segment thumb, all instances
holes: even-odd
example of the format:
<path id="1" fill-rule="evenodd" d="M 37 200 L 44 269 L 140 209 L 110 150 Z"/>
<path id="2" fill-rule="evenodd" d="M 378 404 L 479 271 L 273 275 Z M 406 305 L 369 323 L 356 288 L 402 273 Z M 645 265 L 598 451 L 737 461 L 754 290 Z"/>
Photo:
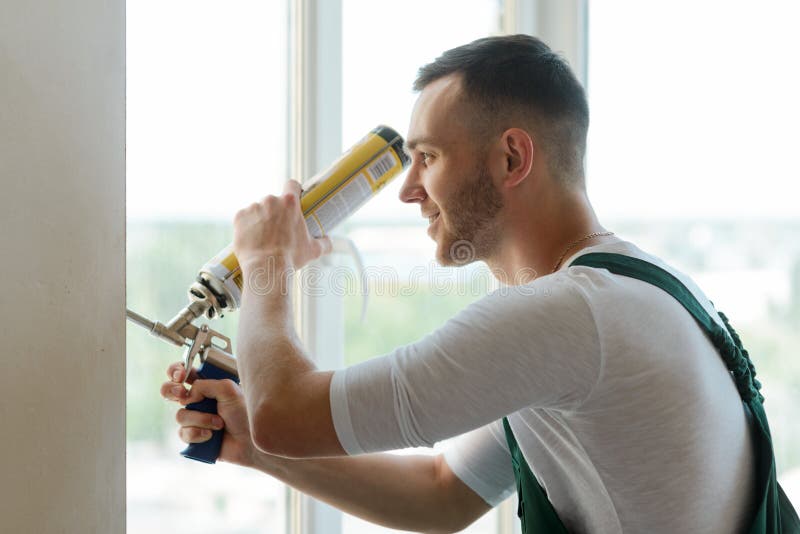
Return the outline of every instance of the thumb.
<path id="1" fill-rule="evenodd" d="M 181 404 L 184 405 L 199 402 L 205 398 L 215 399 L 220 403 L 236 400 L 240 394 L 237 385 L 231 380 L 227 379 L 223 380 L 197 379 L 192 384 L 188 396 L 180 400 Z"/>

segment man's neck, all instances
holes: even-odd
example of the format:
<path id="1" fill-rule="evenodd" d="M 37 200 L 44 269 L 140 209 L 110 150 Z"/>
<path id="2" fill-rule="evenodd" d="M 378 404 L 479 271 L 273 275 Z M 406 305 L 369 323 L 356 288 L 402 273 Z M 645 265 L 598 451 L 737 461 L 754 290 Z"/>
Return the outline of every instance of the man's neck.
<path id="1" fill-rule="evenodd" d="M 550 274 L 566 260 L 580 250 L 609 240 L 609 236 L 587 237 L 595 233 L 605 233 L 606 229 L 599 222 L 585 194 L 576 193 L 571 195 L 557 194 L 548 199 L 539 199 L 535 210 L 528 206 L 520 205 L 505 214 L 502 239 L 496 253 L 486 262 L 502 282 L 514 285 L 528 282 L 535 278 Z"/>

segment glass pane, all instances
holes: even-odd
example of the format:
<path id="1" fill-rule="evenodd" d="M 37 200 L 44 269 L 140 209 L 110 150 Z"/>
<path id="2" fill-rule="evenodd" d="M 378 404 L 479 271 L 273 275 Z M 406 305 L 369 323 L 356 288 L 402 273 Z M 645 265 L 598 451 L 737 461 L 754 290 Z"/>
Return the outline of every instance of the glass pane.
<path id="1" fill-rule="evenodd" d="M 286 3 L 237 0 L 223 4 L 206 0 L 139 0 L 127 3 L 127 291 L 129 308 L 164 323 L 187 303 L 186 292 L 201 265 L 232 240 L 231 221 L 236 211 L 260 196 L 279 189 L 285 173 L 286 105 Z M 284 486 L 264 475 L 221 463 L 211 466 L 184 459 L 177 453 L 185 447 L 178 439 L 174 415 L 177 406 L 162 400 L 158 392 L 168 364 L 181 358 L 182 351 L 150 336 L 137 326 L 129 325 L 127 333 L 127 530 L 131 533 L 167 533 L 192 531 L 208 533 L 283 533 L 286 523 Z M 214 321 L 211 327 L 233 337 L 236 315 Z"/>
<path id="2" fill-rule="evenodd" d="M 800 335 L 797 328 L 800 318 L 800 213 L 796 207 L 800 181 L 796 153 L 796 126 L 800 121 L 800 73 L 796 67 L 800 38 L 795 26 L 800 14 L 798 2 L 656 1 L 619 0 L 590 3 L 589 85 L 592 114 L 588 160 L 588 183 L 594 204 L 608 226 L 691 275 L 738 330 L 758 370 L 770 420 L 780 480 L 793 503 L 800 503 L 800 427 L 796 423 L 796 407 L 800 405 Z"/>
<path id="3" fill-rule="evenodd" d="M 469 303 L 484 295 L 495 285 L 487 270 L 477 266 L 459 270 L 439 267 L 434 262 L 434 244 L 426 235 L 426 222 L 420 217 L 419 206 L 400 203 L 398 194 L 402 178 L 398 178 L 347 222 L 342 230 L 356 242 L 363 256 L 365 264 L 376 276 L 370 276 L 371 294 L 366 318 L 362 324 L 360 295 L 345 297 L 345 354 L 350 364 L 384 353 L 398 346 L 418 339 L 444 322 Z M 410 89 L 418 69 L 448 49 L 500 31 L 500 0 L 405 1 L 402 5 L 384 0 L 343 0 L 343 150 L 379 123 L 387 124 L 405 135 L 416 96 Z M 393 532 L 346 515 L 343 519 L 343 533 L 350 534 Z M 492 511 L 464 532 L 475 534 L 492 534 L 496 532 L 497 514 Z M 433 449 L 410 450 L 401 453 L 437 453 L 447 446 L 446 441 Z"/>

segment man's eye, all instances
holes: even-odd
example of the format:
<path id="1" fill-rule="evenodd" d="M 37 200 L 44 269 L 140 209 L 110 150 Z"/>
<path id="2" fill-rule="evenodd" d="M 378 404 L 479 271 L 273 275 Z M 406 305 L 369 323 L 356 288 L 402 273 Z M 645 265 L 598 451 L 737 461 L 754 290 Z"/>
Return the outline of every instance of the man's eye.
<path id="1" fill-rule="evenodd" d="M 433 155 L 432 154 L 423 152 L 422 154 L 421 152 L 421 158 L 423 162 L 424 163 L 428 164 L 433 157 Z"/>

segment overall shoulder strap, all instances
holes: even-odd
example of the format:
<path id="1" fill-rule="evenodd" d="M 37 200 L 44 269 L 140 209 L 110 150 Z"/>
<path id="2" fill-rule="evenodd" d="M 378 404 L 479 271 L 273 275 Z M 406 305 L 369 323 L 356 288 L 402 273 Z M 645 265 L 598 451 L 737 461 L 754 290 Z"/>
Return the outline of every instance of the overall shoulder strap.
<path id="1" fill-rule="evenodd" d="M 742 400 L 753 416 L 756 429 L 754 442 L 755 446 L 757 477 L 756 495 L 758 500 L 758 507 L 753 521 L 746 532 L 753 534 L 773 533 L 800 534 L 800 519 L 778 484 L 770 432 L 766 414 L 763 408 L 763 397 L 760 393 L 761 384 L 755 378 L 755 369 L 735 330 L 731 327 L 726 316 L 719 311 L 724 329 L 714 320 L 681 281 L 664 269 L 644 260 L 615 253 L 589 253 L 578 257 L 569 265 L 602 268 L 612 273 L 635 278 L 659 287 L 677 300 L 695 319 L 717 349 L 733 378 Z"/>
<path id="2" fill-rule="evenodd" d="M 503 417 L 503 425 L 512 461 L 518 496 L 518 516 L 521 520 L 522 534 L 567 534 L 566 530 L 548 498 L 544 489 L 539 483 L 523 456 L 506 417 Z"/>

